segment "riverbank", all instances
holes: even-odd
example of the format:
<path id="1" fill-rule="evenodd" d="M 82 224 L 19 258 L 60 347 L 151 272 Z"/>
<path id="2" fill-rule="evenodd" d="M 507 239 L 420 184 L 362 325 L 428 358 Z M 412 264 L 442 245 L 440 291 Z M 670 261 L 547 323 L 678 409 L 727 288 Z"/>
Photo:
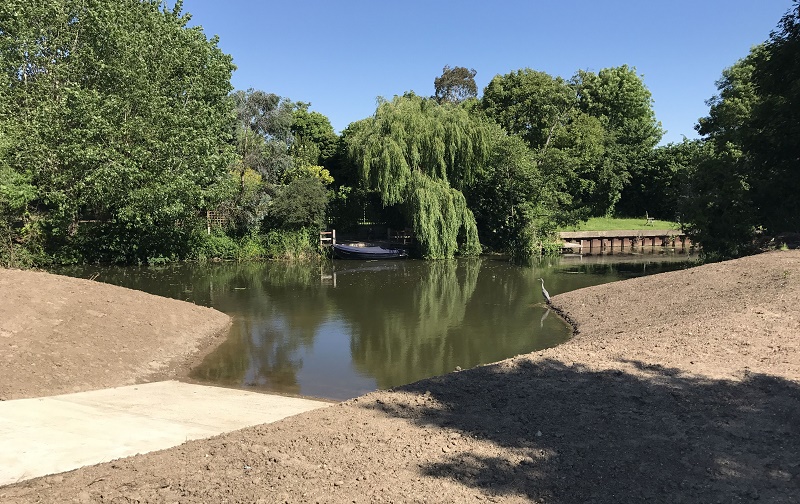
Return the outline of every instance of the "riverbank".
<path id="1" fill-rule="evenodd" d="M 154 296 L 141 292 L 101 283 L 40 272 L 0 269 L 0 401 L 84 391 L 182 377 L 208 352 L 224 341 L 231 323 L 230 317 L 216 310 L 181 301 Z"/>
<path id="2" fill-rule="evenodd" d="M 800 437 L 796 421 L 800 412 L 800 251 L 785 251 L 583 289 L 554 297 L 554 304 L 576 324 L 578 334 L 567 343 L 551 349 L 357 398 L 339 405 L 169 449 L 0 488 L 0 501 L 14 503 L 45 502 L 456 502 L 474 501 L 571 503 L 664 502 L 793 502 L 800 486 Z"/>

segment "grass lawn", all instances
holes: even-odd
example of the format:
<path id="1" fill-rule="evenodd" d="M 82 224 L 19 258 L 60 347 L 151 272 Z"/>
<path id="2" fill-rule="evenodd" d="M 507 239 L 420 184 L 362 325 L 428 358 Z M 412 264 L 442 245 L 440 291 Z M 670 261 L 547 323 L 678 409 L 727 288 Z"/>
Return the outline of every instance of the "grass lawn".
<path id="1" fill-rule="evenodd" d="M 636 230 L 653 229 L 666 230 L 680 230 L 680 225 L 674 222 L 658 220 L 654 220 L 652 224 L 646 224 L 646 220 L 644 217 L 638 218 L 616 218 L 594 217 L 585 222 L 581 223 L 577 226 L 561 228 L 559 231 L 601 231 L 624 230 Z"/>

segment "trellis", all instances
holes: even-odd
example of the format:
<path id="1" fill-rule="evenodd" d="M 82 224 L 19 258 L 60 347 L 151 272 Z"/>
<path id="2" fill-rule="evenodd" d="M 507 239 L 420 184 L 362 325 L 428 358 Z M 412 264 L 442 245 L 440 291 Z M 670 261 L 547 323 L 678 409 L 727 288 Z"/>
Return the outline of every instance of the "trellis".
<path id="1" fill-rule="evenodd" d="M 211 234 L 211 229 L 224 228 L 228 225 L 229 218 L 226 212 L 216 211 L 206 211 L 207 227 L 207 233 Z"/>

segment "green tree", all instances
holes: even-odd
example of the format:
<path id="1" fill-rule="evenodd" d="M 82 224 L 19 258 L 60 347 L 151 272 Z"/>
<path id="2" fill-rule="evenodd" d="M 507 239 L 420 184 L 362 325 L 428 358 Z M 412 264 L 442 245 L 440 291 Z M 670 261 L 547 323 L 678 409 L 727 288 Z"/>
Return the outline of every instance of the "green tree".
<path id="1" fill-rule="evenodd" d="M 326 211 L 328 200 L 328 193 L 320 179 L 311 175 L 294 179 L 286 185 L 279 188 L 269 210 L 271 221 L 280 227 L 287 229 L 312 228 L 318 230 L 324 228 Z"/>
<path id="2" fill-rule="evenodd" d="M 559 217 L 564 215 L 561 209 L 566 196 L 550 183 L 556 179 L 545 177 L 541 170 L 535 154 L 520 137 L 508 134 L 498 126 L 491 130 L 492 145 L 488 160 L 476 175 L 467 192 L 467 200 L 475 216 L 481 242 L 495 250 L 506 252 L 516 261 L 528 261 L 531 257 L 540 255 L 560 221 Z"/>
<path id="3" fill-rule="evenodd" d="M 440 103 L 459 103 L 469 98 L 473 98 L 477 97 L 477 87 L 474 78 L 477 73 L 475 69 L 468 69 L 464 67 L 458 67 L 451 68 L 447 65 L 443 68 L 442 75 L 434 79 L 435 95 L 436 100 Z"/>
<path id="4" fill-rule="evenodd" d="M 486 89 L 481 104 L 486 114 L 510 133 L 517 135 L 527 142 L 542 173 L 553 187 L 559 187 L 569 195 L 570 207 L 567 214 L 586 217 L 594 213 L 605 213 L 606 205 L 597 201 L 609 193 L 602 193 L 603 186 L 615 186 L 615 178 L 605 179 L 612 173 L 604 162 L 606 130 L 601 122 L 578 109 L 578 97 L 572 84 L 559 77 L 555 78 L 543 72 L 525 69 L 494 78 Z M 604 209 L 600 212 L 595 209 L 599 203 Z"/>
<path id="5" fill-rule="evenodd" d="M 722 76 L 716 83 L 718 94 L 708 100 L 709 110 L 709 115 L 699 119 L 696 128 L 699 134 L 719 148 L 724 148 L 725 144 L 741 145 L 743 141 L 743 136 L 746 132 L 744 126 L 753 114 L 753 110 L 760 98 L 753 81 L 753 72 L 758 61 L 766 56 L 766 46 L 762 44 L 752 48 L 749 54 L 722 72 Z"/>
<path id="6" fill-rule="evenodd" d="M 800 3 L 796 0 L 794 5 L 781 20 L 776 31 L 771 33 L 764 52 L 757 54 L 752 79 L 760 98 L 754 108 L 741 146 L 749 159 L 751 168 L 749 180 L 754 204 L 758 211 L 758 222 L 767 235 L 800 231 L 800 199 L 796 196 L 800 190 L 800 110 L 800 35 Z"/>
<path id="7" fill-rule="evenodd" d="M 257 233 L 268 214 L 273 197 L 293 168 L 293 159 L 289 148 L 293 140 L 292 129 L 294 104 L 290 100 L 259 90 L 250 89 L 246 91 L 238 90 L 230 95 L 235 108 L 236 119 L 232 126 L 237 156 L 230 168 L 233 175 L 238 178 L 238 191 L 235 197 L 221 203 L 219 210 L 226 212 L 230 218 L 236 233 L 240 235 Z"/>
<path id="8" fill-rule="evenodd" d="M 373 117 L 352 125 L 346 138 L 348 159 L 358 170 L 364 187 L 379 192 L 383 206 L 400 205 L 413 223 L 421 254 L 429 258 L 450 258 L 457 252 L 463 255 L 472 255 L 481 252 L 473 213 L 467 208 L 461 189 L 471 181 L 474 171 L 485 161 L 488 151 L 486 128 L 482 122 L 469 114 L 465 109 L 452 105 L 439 105 L 435 101 L 409 94 L 380 103 Z"/>
<path id="9" fill-rule="evenodd" d="M 486 114 L 510 133 L 521 136 L 533 150 L 539 150 L 547 147 L 552 139 L 554 132 L 568 122 L 572 112 L 577 105 L 577 98 L 574 90 L 567 81 L 559 77 L 555 78 L 545 73 L 525 68 L 502 76 L 495 76 L 484 91 L 481 105 Z"/>
<path id="10" fill-rule="evenodd" d="M 53 0 L 45 2 L 6 1 L 0 5 L 0 64 L 3 76 L 0 102 L 10 103 L 8 113 L 17 120 L 19 142 L 7 165 L 36 188 L 36 199 L 28 203 L 43 214 L 38 224 L 49 248 L 79 259 L 126 261 L 183 254 L 199 209 L 211 207 L 223 197 L 232 150 L 227 145 L 231 108 L 228 98 L 233 63 L 199 27 L 187 27 L 189 16 L 181 14 L 181 1 L 170 10 L 160 1 Z"/>
<path id="11" fill-rule="evenodd" d="M 634 68 L 624 66 L 602 69 L 596 74 L 580 70 L 572 80 L 577 91 L 579 108 L 591 116 L 602 120 L 609 133 L 614 145 L 623 150 L 623 154 L 634 158 L 637 153 L 641 156 L 645 155 L 658 144 L 663 134 L 660 123 L 655 118 L 652 95 Z"/>
<path id="12" fill-rule="evenodd" d="M 574 214 L 601 215 L 612 213 L 633 171 L 641 169 L 648 159 L 648 154 L 661 138 L 661 129 L 654 116 L 651 95 L 634 69 L 623 66 L 601 70 L 598 74 L 580 71 L 569 81 L 540 72 L 526 69 L 495 77 L 486 88 L 481 104 L 486 114 L 509 132 L 521 136 L 536 153 L 545 174 L 562 177 L 561 183 L 572 196 Z"/>
<path id="13" fill-rule="evenodd" d="M 797 56 L 800 45 L 800 3 L 795 2 L 765 43 L 753 48 L 748 55 L 723 72 L 722 78 L 717 82 L 718 94 L 709 100 L 709 116 L 700 119 L 697 128 L 710 147 L 707 159 L 699 164 L 691 179 L 692 198 L 686 226 L 701 244 L 706 255 L 718 258 L 735 257 L 757 250 L 760 236 L 764 241 L 785 232 L 796 232 L 800 227 L 800 207 L 795 196 L 800 187 L 800 150 L 797 145 L 800 95 L 796 85 L 800 76 L 800 61 Z"/>
<path id="14" fill-rule="evenodd" d="M 663 134 L 660 123 L 655 118 L 652 95 L 633 67 L 624 66 L 602 69 L 597 74 L 580 70 L 572 80 L 577 93 L 579 109 L 591 117 L 598 119 L 605 130 L 603 142 L 604 150 L 597 172 L 600 176 L 593 179 L 596 186 L 590 199 L 592 211 L 595 215 L 609 214 L 613 213 L 624 189 L 630 182 L 632 175 L 641 179 L 641 172 L 649 170 L 650 154 L 660 140 Z"/>
<path id="15" fill-rule="evenodd" d="M 555 186 L 559 187 L 569 195 L 570 204 L 566 209 L 565 220 L 584 219 L 592 215 L 605 214 L 617 199 L 623 183 L 607 155 L 607 145 L 606 140 L 608 133 L 601 120 L 577 110 L 573 110 L 568 121 L 553 128 L 549 146 L 538 151 L 537 157 L 543 171 Z"/>
<path id="16" fill-rule="evenodd" d="M 41 259 L 37 241 L 35 219 L 30 203 L 37 199 L 37 190 L 31 183 L 31 173 L 20 172 L 9 166 L 7 159 L 16 142 L 6 129 L 0 125 L 0 266 L 16 267 L 31 266 L 37 259 Z"/>
<path id="17" fill-rule="evenodd" d="M 324 115 L 315 111 L 309 111 L 310 103 L 298 102 L 294 109 L 291 129 L 294 139 L 291 149 L 292 156 L 302 164 L 323 166 L 330 169 L 331 161 L 335 154 L 338 138 L 328 118 Z"/>
<path id="18" fill-rule="evenodd" d="M 655 148 L 650 154 L 649 160 L 631 174 L 631 180 L 622 193 L 617 210 L 624 215 L 637 216 L 649 215 L 671 220 L 683 221 L 686 207 L 688 203 L 689 178 L 698 164 L 705 159 L 707 153 L 702 141 L 685 139 L 682 143 L 673 143 Z"/>
<path id="19" fill-rule="evenodd" d="M 238 170 L 242 175 L 247 168 L 253 169 L 259 173 L 267 183 L 277 183 L 292 166 L 292 160 L 289 150 L 292 140 L 293 109 L 295 105 L 290 101 L 272 93 L 251 89 L 245 91 L 237 90 L 232 96 L 236 111 L 235 139 L 239 161 Z"/>
<path id="20" fill-rule="evenodd" d="M 753 252 L 758 219 L 753 205 L 748 173 L 749 161 L 742 150 L 743 136 L 747 134 L 747 124 L 759 99 L 752 77 L 756 62 L 765 48 L 762 44 L 753 48 L 749 55 L 723 71 L 721 79 L 716 82 L 719 93 L 707 101 L 710 108 L 708 116 L 699 119 L 696 128 L 703 137 L 706 147 L 690 174 L 689 187 L 689 197 L 684 225 L 687 232 L 697 241 L 701 243 L 703 252 L 707 257 L 715 259 L 737 257 Z"/>
<path id="21" fill-rule="evenodd" d="M 703 255 L 708 259 L 714 260 L 737 257 L 755 252 L 755 231 L 757 227 L 757 219 L 753 204 L 749 181 L 745 173 L 745 159 L 738 147 L 728 144 L 721 150 L 707 141 L 690 174 L 688 199 L 688 203 L 684 210 L 686 217 L 682 225 L 690 236 L 701 244 Z"/>

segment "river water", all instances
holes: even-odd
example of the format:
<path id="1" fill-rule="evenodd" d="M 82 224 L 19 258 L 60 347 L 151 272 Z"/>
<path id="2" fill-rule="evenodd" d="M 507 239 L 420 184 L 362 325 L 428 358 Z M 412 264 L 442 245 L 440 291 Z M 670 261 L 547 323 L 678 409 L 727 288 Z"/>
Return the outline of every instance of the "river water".
<path id="1" fill-rule="evenodd" d="M 540 276 L 551 295 L 621 279 L 694 266 L 695 259 L 684 254 L 648 255 L 569 257 L 547 259 L 530 268 L 488 258 L 445 261 L 333 261 L 315 265 L 274 262 L 260 263 L 180 264 L 157 267 L 79 267 L 63 269 L 56 273 L 83 277 L 213 307 L 234 317 L 229 338 L 192 372 L 196 380 L 222 385 L 340 400 L 450 372 L 557 345 L 570 337 L 571 329 L 543 303 Z"/>

